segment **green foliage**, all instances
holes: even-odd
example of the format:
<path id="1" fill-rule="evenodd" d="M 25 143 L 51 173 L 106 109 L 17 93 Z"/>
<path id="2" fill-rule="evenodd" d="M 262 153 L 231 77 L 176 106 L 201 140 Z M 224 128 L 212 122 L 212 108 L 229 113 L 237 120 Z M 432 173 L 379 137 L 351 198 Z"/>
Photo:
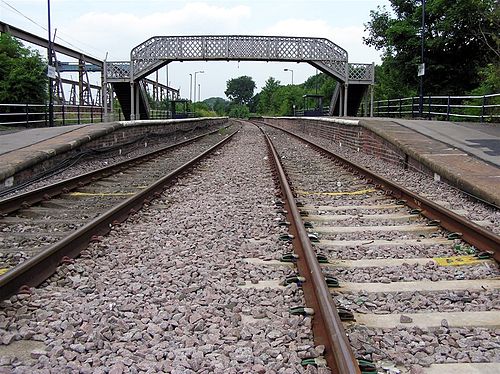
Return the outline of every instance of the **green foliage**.
<path id="1" fill-rule="evenodd" d="M 394 69 L 394 62 L 392 56 L 386 56 L 382 65 L 375 65 L 375 80 L 374 95 L 377 100 L 386 99 L 408 97 L 417 96 L 417 86 L 405 85 L 400 84 L 403 80 L 400 71 Z"/>
<path id="2" fill-rule="evenodd" d="M 280 81 L 279 81 L 272 77 L 271 77 L 266 80 L 265 85 L 262 89 L 259 95 L 257 106 L 257 112 L 263 114 L 271 115 L 275 115 L 278 111 L 279 102 L 276 101 L 277 96 L 277 92 L 280 87 Z"/>
<path id="3" fill-rule="evenodd" d="M 226 96 L 234 103 L 239 104 L 248 104 L 253 95 L 254 90 L 256 86 L 252 78 L 248 76 L 242 76 L 237 78 L 231 79 L 227 82 L 227 89 L 225 92 Z"/>
<path id="4" fill-rule="evenodd" d="M 436 95 L 452 95 L 463 94 L 477 88 L 481 83 L 481 69 L 499 59 L 499 39 L 500 31 L 498 17 L 498 3 L 494 0 L 426 0 L 425 58 L 426 70 L 424 89 L 426 93 Z M 377 70 L 376 78 L 378 87 L 376 91 L 377 98 L 400 97 L 414 93 L 418 86 L 417 65 L 420 61 L 420 49 L 422 6 L 422 0 L 390 0 L 392 12 L 383 7 L 379 7 L 370 13 L 371 19 L 364 27 L 369 34 L 364 40 L 366 44 L 384 52 L 382 67 Z"/>
<path id="5" fill-rule="evenodd" d="M 303 96 L 307 94 L 316 94 L 324 96 L 324 104 L 329 103 L 333 94 L 335 88 L 336 82 L 333 78 L 323 73 L 312 75 L 303 84 L 297 85 L 281 85 L 279 81 L 272 77 L 268 78 L 261 92 L 254 97 L 256 104 L 255 110 L 251 110 L 259 115 L 282 116 L 294 114 L 294 104 L 295 106 L 295 112 L 304 108 L 304 101 Z"/>
<path id="6" fill-rule="evenodd" d="M 238 104 L 232 104 L 229 109 L 228 116 L 232 118 L 248 118 L 250 114 L 250 112 L 247 106 L 246 105 Z"/>
<path id="7" fill-rule="evenodd" d="M 483 68 L 479 70 L 479 75 L 481 79 L 481 84 L 475 89 L 471 91 L 471 95 L 485 95 L 489 94 L 500 93 L 500 61 L 495 64 L 489 64 Z"/>
<path id="8" fill-rule="evenodd" d="M 221 98 L 217 97 L 213 97 L 211 98 L 205 99 L 203 102 L 210 110 L 214 112 L 219 116 L 225 116 L 227 113 L 230 102 Z"/>
<path id="9" fill-rule="evenodd" d="M 485 68 L 480 69 L 479 74 L 481 78 L 481 84 L 475 89 L 470 92 L 470 94 L 479 96 L 492 94 L 500 92 L 500 63 L 488 64 Z M 500 108 L 496 107 L 492 107 L 483 109 L 481 108 L 467 108 L 462 111 L 465 114 L 480 116 L 483 115 L 487 117 L 488 115 L 495 116 L 500 115 Z M 496 96 L 496 97 L 481 98 L 477 99 L 466 100 L 463 104 L 481 106 L 484 104 L 489 105 L 500 105 L 500 97 Z"/>
<path id="10" fill-rule="evenodd" d="M 210 108 L 206 103 L 202 102 L 198 102 L 193 104 L 194 109 L 195 117 L 216 117 L 217 113 Z"/>
<path id="11" fill-rule="evenodd" d="M 302 86 L 308 94 L 319 94 L 323 96 L 325 100 L 330 101 L 337 83 L 335 79 L 323 73 L 319 73 L 312 76 L 307 79 Z"/>
<path id="12" fill-rule="evenodd" d="M 28 48 L 23 47 L 21 43 L 7 33 L 0 34 L 0 103 L 45 103 L 47 98 L 48 80 L 46 76 L 46 64 L 37 51 L 33 51 Z"/>

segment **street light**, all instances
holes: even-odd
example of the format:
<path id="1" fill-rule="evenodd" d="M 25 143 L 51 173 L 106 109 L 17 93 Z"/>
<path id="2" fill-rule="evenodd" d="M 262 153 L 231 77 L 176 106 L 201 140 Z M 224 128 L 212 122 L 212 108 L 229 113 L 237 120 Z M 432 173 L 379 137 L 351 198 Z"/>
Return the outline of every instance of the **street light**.
<path id="1" fill-rule="evenodd" d="M 421 38 L 421 64 L 418 69 L 419 83 L 419 117 L 422 118 L 423 116 L 423 98 L 424 92 L 423 87 L 425 71 L 424 54 L 425 29 L 425 0 L 422 0 L 422 15 Z"/>
<path id="2" fill-rule="evenodd" d="M 291 83 L 293 86 L 293 71 L 294 70 L 290 69 L 285 68 L 284 71 L 288 71 L 291 72 Z"/>
<path id="3" fill-rule="evenodd" d="M 49 126 L 54 126 L 54 115 L 53 94 L 53 88 L 52 73 L 53 75 L 52 66 L 52 51 L 51 28 L 50 5 L 50 0 L 47 0 L 48 16 L 48 68 L 47 72 L 49 76 L 49 109 L 48 107 L 49 113 Z"/>
<path id="4" fill-rule="evenodd" d="M 196 102 L 196 75 L 200 73 L 201 74 L 205 72 L 203 71 L 198 71 L 194 73 L 194 102 Z"/>
<path id="5" fill-rule="evenodd" d="M 190 103 L 192 100 L 192 80 L 193 76 L 190 72 L 189 76 L 190 74 L 190 86 L 189 93 L 190 97 L 189 97 L 190 99 Z"/>
<path id="6" fill-rule="evenodd" d="M 202 85 L 198 84 L 198 102 L 200 101 L 201 91 L 201 86 Z"/>

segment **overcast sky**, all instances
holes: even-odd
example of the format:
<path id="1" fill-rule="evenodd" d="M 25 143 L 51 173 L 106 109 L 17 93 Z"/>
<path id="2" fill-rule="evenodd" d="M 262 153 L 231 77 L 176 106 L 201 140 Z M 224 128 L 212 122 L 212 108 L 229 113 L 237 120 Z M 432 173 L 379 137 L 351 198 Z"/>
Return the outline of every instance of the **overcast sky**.
<path id="1" fill-rule="evenodd" d="M 369 21 L 369 13 L 380 5 L 388 5 L 389 0 L 273 0 L 225 1 L 207 0 L 203 1 L 173 0 L 51 0 L 52 30 L 57 29 L 57 42 L 77 49 L 103 60 L 108 53 L 108 61 L 129 60 L 131 49 L 152 36 L 163 35 L 223 35 L 230 34 L 325 37 L 347 50 L 350 62 L 375 63 L 380 62 L 379 52 L 363 44 L 364 24 Z M 293 69 L 294 84 L 301 83 L 315 73 L 315 69 L 306 63 L 250 62 L 175 62 L 168 65 L 168 79 L 171 87 L 180 88 L 182 96 L 189 98 L 190 74 L 203 69 L 204 74 L 197 74 L 197 80 L 201 87 L 201 100 L 214 96 L 224 97 L 227 80 L 244 75 L 252 76 L 257 85 L 256 93 L 262 88 L 266 79 L 271 76 L 285 84 L 291 83 L 291 73 L 282 69 Z M 47 0 L 0 0 L 0 17 L 2 21 L 44 37 L 48 34 L 42 27 L 47 28 Z M 161 82 L 166 83 L 166 68 L 162 68 L 159 74 Z M 68 60 L 61 56 L 57 56 L 60 61 Z"/>

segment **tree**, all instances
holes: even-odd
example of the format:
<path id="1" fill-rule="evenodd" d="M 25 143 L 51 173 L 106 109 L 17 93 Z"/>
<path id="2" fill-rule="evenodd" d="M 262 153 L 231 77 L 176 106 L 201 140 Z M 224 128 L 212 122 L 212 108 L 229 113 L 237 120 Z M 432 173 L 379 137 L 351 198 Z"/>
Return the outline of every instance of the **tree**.
<path id="1" fill-rule="evenodd" d="M 498 56 L 495 52 L 495 47 L 498 53 L 498 37 L 500 33 L 498 22 L 493 21 L 492 14 L 498 14 L 498 5 L 496 0 L 426 0 L 425 60 L 426 66 L 425 89 L 428 94 L 463 94 L 477 87 L 481 82 L 480 71 L 490 63 L 498 64 Z M 422 6 L 422 0 L 390 0 L 392 12 L 383 7 L 379 7 L 370 13 L 371 20 L 364 27 L 370 36 L 364 38 L 364 43 L 383 51 L 382 68 L 378 70 L 377 84 L 381 83 L 384 87 L 384 92 L 377 91 L 379 97 L 397 92 L 404 94 L 414 92 L 418 86 L 417 65 L 420 61 L 420 49 Z"/>
<path id="2" fill-rule="evenodd" d="M 252 78 L 248 76 L 242 76 L 238 78 L 230 79 L 227 83 L 227 89 L 225 92 L 226 96 L 233 102 L 237 104 L 246 104 L 249 102 L 253 95 L 254 90 L 256 86 Z"/>
<path id="3" fill-rule="evenodd" d="M 226 115 L 228 106 L 229 105 L 229 101 L 222 99 L 224 98 L 217 97 L 213 97 L 204 100 L 203 103 L 207 105 L 209 109 L 217 113 L 217 115 L 222 116 Z"/>
<path id="4" fill-rule="evenodd" d="M 37 52 L 24 47 L 20 42 L 7 33 L 0 34 L 0 103 L 45 103 L 47 95 L 48 80 L 46 76 L 46 63 Z"/>
<path id="5" fill-rule="evenodd" d="M 198 117 L 213 117 L 217 116 L 217 114 L 213 109 L 212 111 L 211 107 L 204 102 L 197 102 L 194 108 L 195 116 Z"/>
<path id="6" fill-rule="evenodd" d="M 230 107 L 228 115 L 232 118 L 248 118 L 250 113 L 248 107 L 245 105 L 233 103 Z"/>
<path id="7" fill-rule="evenodd" d="M 322 95 L 325 99 L 325 101 L 330 101 L 333 94 L 335 88 L 338 83 L 334 78 L 324 73 L 320 73 L 314 75 L 310 77 L 305 81 L 303 85 L 307 93 L 311 93 L 318 94 Z"/>
<path id="8" fill-rule="evenodd" d="M 280 81 L 279 81 L 272 77 L 270 77 L 266 80 L 264 88 L 262 88 L 257 106 L 259 113 L 266 114 L 275 114 L 276 110 L 273 106 L 273 101 L 274 103 L 273 97 L 278 89 L 280 88 Z"/>

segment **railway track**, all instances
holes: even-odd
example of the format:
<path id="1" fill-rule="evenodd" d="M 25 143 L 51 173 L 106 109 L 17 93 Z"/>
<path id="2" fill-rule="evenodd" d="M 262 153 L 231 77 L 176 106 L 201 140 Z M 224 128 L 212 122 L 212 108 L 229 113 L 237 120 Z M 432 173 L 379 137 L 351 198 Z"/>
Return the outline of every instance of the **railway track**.
<path id="1" fill-rule="evenodd" d="M 109 231 L 111 226 L 118 224 L 155 196 L 177 175 L 232 137 L 227 135 L 231 131 L 224 128 L 223 134 L 216 130 L 143 155 L 66 180 L 0 201 L 0 226 L 2 233 L 0 248 L 2 254 L 0 282 L 0 298 L 4 299 L 24 286 L 35 286 L 52 274 L 60 261 L 69 261 L 94 238 Z"/>
<path id="2" fill-rule="evenodd" d="M 270 371 L 321 373 L 423 373 L 436 368 L 435 363 L 472 363 L 465 371 L 498 369 L 498 313 L 499 277 L 498 266 L 481 246 L 481 256 L 454 256 L 457 249 L 471 249 L 463 237 L 474 235 L 462 230 L 447 231 L 439 224 L 458 225 L 453 213 L 449 223 L 432 215 L 445 213 L 428 202 L 402 196 L 389 181 L 377 180 L 375 176 L 362 176 L 366 171 L 343 166 L 280 130 L 262 126 L 268 136 L 269 156 L 264 156 L 264 139 L 254 126 L 243 124 L 243 130 L 226 146 L 196 167 L 191 173 L 164 188 L 175 173 L 171 173 L 148 192 L 158 199 L 147 198 L 143 190 L 121 203 L 118 218 L 107 215 L 99 224 L 97 234 L 110 233 L 93 241 L 89 233 L 76 247 L 78 251 L 92 241 L 77 261 L 61 261 L 64 253 L 57 252 L 49 267 L 57 273 L 30 295 L 20 295 L 4 301 L 0 310 L 0 357 L 5 347 L 28 352 L 28 358 L 10 353 L 0 367 L 94 371 L 208 372 L 221 373 L 240 370 L 259 373 Z M 118 193 L 131 193 L 129 182 L 119 182 L 112 179 L 95 187 L 77 186 L 79 193 L 105 195 L 109 186 L 125 186 Z M 480 227 L 474 238 L 482 247 L 499 238 L 489 234 L 482 240 Z M 43 210 L 55 208 L 59 198 L 45 199 Z M 120 226 L 124 218 L 144 204 L 148 207 Z M 37 255 L 26 262 L 39 267 L 43 256 Z M 268 160 L 272 161 L 276 186 L 272 184 Z M 24 280 L 6 290 L 6 295 L 16 291 Z M 463 367 L 447 366 L 458 373 Z M 182 165 L 175 170 L 176 175 L 186 168 Z M 495 257 L 499 246 L 490 249 Z M 85 225 L 73 232 L 71 240 Z M 447 372 L 443 366 L 436 367 L 442 373 Z"/>
<path id="3" fill-rule="evenodd" d="M 253 285 L 268 277 L 282 279 L 288 269 L 270 269 L 244 261 L 254 256 L 269 257 L 291 246 L 277 238 L 288 231 L 274 220 L 281 215 L 275 202 L 276 189 L 265 152 L 265 142 L 257 128 L 246 124 L 234 139 L 174 182 L 138 214 L 112 230 L 99 241 L 91 243 L 74 262 L 61 264 L 54 275 L 28 295 L 19 294 L 0 303 L 0 368 L 33 371 L 42 369 L 91 372 L 135 372 L 139 371 L 188 373 L 267 372 L 329 372 L 325 367 L 314 369 L 309 363 L 323 353 L 312 341 L 310 316 L 295 315 L 287 310 L 295 305 L 304 305 L 302 291 L 293 284 L 283 290 L 266 289 L 256 290 L 244 286 L 247 281 Z"/>
<path id="4" fill-rule="evenodd" d="M 313 310 L 320 309 L 317 329 L 324 333 L 315 335 L 315 342 L 326 345 L 325 356 L 334 373 L 368 372 L 456 372 L 495 372 L 500 366 L 499 316 L 500 272 L 494 258 L 499 259 L 500 237 L 358 166 L 334 156 L 320 147 L 283 131 L 261 125 L 276 148 L 277 158 L 283 165 L 282 173 L 292 187 L 285 201 L 292 230 L 295 255 L 288 254 L 283 260 L 297 262 L 298 273 L 290 272 L 289 277 L 303 276 L 301 283 L 307 298 L 309 282 L 314 285 L 316 296 L 330 298 L 319 291 L 316 283 L 323 283 L 319 289 L 329 287 L 336 316 L 329 316 L 334 326 L 326 326 L 323 308 L 327 301 L 312 300 Z M 316 264 L 305 266 L 300 262 L 312 262 L 317 258 Z M 303 246 L 311 248 L 312 254 L 303 251 Z M 280 266 L 275 260 L 266 265 Z M 471 255 L 462 255 L 466 249 Z M 353 369 L 360 362 L 360 368 Z"/>

